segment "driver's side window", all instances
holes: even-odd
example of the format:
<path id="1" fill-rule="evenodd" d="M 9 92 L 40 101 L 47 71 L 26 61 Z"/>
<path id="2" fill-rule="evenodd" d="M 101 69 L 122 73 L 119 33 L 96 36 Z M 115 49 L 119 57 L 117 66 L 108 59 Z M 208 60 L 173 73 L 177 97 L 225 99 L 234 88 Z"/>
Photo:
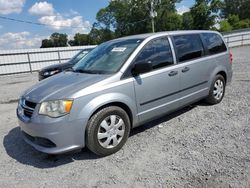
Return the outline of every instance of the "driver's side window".
<path id="1" fill-rule="evenodd" d="M 174 64 L 171 48 L 167 37 L 163 37 L 165 38 L 161 38 L 155 39 L 146 44 L 145 46 L 136 58 L 135 61 L 136 64 L 141 63 L 151 63 L 152 65 L 153 70 L 168 66 Z"/>

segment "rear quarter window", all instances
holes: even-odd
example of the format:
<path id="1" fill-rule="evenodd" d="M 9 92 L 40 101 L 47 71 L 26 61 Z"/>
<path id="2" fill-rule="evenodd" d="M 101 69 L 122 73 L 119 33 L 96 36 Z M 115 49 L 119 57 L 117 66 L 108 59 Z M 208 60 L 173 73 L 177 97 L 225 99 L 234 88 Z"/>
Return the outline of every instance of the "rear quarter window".
<path id="1" fill-rule="evenodd" d="M 203 56 L 204 54 L 204 50 L 202 42 L 200 37 L 199 34 L 190 34 L 186 35 L 181 35 L 173 36 L 173 39 L 176 50 L 178 61 L 178 62 L 182 62 L 190 60 L 199 58 Z"/>
<path id="2" fill-rule="evenodd" d="M 215 33 L 202 33 L 201 35 L 205 42 L 208 50 L 209 54 L 216 54 L 221 53 L 227 51 L 227 48 L 225 44 L 220 35 L 219 35 Z"/>

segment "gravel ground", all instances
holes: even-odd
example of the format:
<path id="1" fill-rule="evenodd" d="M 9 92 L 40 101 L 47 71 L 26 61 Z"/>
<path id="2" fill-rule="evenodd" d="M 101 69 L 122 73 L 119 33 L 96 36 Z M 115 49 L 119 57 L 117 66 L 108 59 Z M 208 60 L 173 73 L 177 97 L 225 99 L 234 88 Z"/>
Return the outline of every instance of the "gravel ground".
<path id="1" fill-rule="evenodd" d="M 37 74 L 28 74 L 0 77 L 1 90 L 0 95 L 0 138 L 1 142 L 0 153 L 0 187 L 228 187 L 250 187 L 250 61 L 250 46 L 232 49 L 234 60 L 233 66 L 234 72 L 233 83 L 227 87 L 225 98 L 219 105 L 209 106 L 200 102 L 133 130 L 130 137 L 122 150 L 115 154 L 104 158 L 99 158 L 86 149 L 78 153 L 74 153 L 57 156 L 50 156 L 39 152 L 30 147 L 21 139 L 15 111 L 18 96 L 28 87 L 37 82 Z"/>

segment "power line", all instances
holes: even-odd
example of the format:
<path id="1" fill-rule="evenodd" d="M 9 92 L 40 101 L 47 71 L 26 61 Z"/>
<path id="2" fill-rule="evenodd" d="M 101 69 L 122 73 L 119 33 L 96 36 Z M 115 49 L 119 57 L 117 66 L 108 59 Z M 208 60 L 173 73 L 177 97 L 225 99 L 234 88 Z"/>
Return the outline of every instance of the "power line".
<path id="1" fill-rule="evenodd" d="M 148 19 L 145 19 L 138 21 L 127 23 L 125 24 L 128 25 L 134 25 L 138 23 L 143 22 L 150 20 L 150 18 L 146 18 Z"/>
<path id="2" fill-rule="evenodd" d="M 51 24 L 45 24 L 37 22 L 34 22 L 26 20 L 16 19 L 3 16 L 0 16 L 0 19 L 2 19 L 16 22 L 29 24 L 41 26 L 46 26 L 61 27 L 76 28 L 82 28 L 84 27 L 74 26 L 66 26 Z"/>
<path id="3" fill-rule="evenodd" d="M 44 26 L 62 27 L 75 28 L 81 28 L 83 27 L 75 26 L 63 26 L 52 24 L 45 24 L 37 22 L 34 22 L 26 20 L 17 19 L 3 16 L 0 16 L 0 19 L 9 20 L 7 21 L 12 21 L 16 22 L 29 24 L 33 25 Z M 143 22 L 148 21 L 150 18 L 146 19 L 145 19 L 133 22 L 127 23 L 125 24 L 128 25 L 133 25 Z"/>

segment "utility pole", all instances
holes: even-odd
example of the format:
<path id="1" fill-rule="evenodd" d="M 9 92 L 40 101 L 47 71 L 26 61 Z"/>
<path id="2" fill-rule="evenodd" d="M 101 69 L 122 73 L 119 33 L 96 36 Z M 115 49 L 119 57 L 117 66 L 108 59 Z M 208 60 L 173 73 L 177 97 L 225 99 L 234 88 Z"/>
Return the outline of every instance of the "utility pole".
<path id="1" fill-rule="evenodd" d="M 154 34 L 155 31 L 154 20 L 153 16 L 151 21 L 152 23 L 152 31 Z"/>
<path id="2" fill-rule="evenodd" d="M 157 17 L 157 13 L 154 9 L 155 4 L 154 6 L 154 0 L 151 0 L 150 5 L 151 5 L 150 8 L 150 14 L 152 27 L 152 31 L 154 34 L 155 30 L 155 25 L 154 18 Z"/>

